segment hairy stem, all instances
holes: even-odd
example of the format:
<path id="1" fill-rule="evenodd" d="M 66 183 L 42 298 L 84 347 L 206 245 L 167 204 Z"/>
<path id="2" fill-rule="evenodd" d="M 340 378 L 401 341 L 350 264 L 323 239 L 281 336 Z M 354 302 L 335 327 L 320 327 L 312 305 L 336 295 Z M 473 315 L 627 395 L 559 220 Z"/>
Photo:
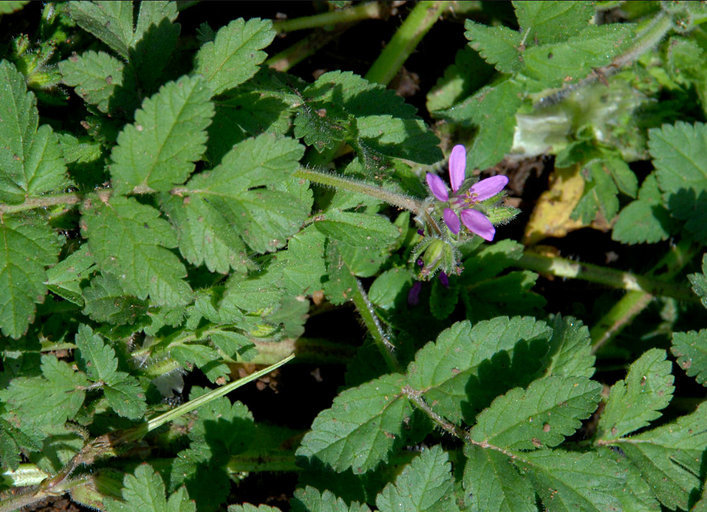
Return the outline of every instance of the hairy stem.
<path id="1" fill-rule="evenodd" d="M 559 277 L 584 280 L 630 291 L 635 291 L 649 294 L 655 296 L 665 296 L 687 301 L 697 300 L 695 296 L 687 286 L 682 286 L 676 283 L 591 264 L 575 262 L 561 257 L 547 256 L 526 250 L 516 265 L 522 268 L 542 273 L 547 273 Z"/>
<path id="2" fill-rule="evenodd" d="M 65 194 L 48 195 L 27 199 L 22 203 L 12 205 L 10 204 L 0 204 L 0 215 L 16 213 L 33 209 L 48 208 L 61 205 L 65 205 L 69 206 L 78 204 L 84 199 L 84 195 L 77 193 L 63 193 Z M 110 197 L 111 191 L 107 189 L 97 191 L 101 200 L 106 200 Z"/>
<path id="3" fill-rule="evenodd" d="M 653 299 L 654 295 L 645 291 L 630 291 L 615 304 L 595 325 L 590 331 L 592 342 L 592 353 L 596 352 L 612 339 L 642 311 Z M 698 249 L 691 246 L 689 241 L 684 240 L 672 248 L 652 269 L 647 275 L 651 276 L 660 271 L 661 279 L 670 279 L 676 276 L 691 259 Z"/>
<path id="4" fill-rule="evenodd" d="M 346 178 L 332 173 L 305 168 L 301 168 L 293 174 L 296 177 L 304 178 L 312 182 L 370 196 L 388 203 L 397 207 L 409 210 L 418 216 L 422 211 L 422 202 L 414 198 L 359 181 L 350 178 Z"/>
<path id="5" fill-rule="evenodd" d="M 406 19 L 396 32 L 364 77 L 370 81 L 386 85 L 392 80 L 423 37 L 431 28 L 444 10 L 448 8 L 451 2 L 447 1 L 439 1 L 429 2 L 425 1 L 417 3 Z"/>
<path id="6" fill-rule="evenodd" d="M 364 289 L 359 279 L 356 278 L 357 287 L 352 292 L 353 295 L 352 300 L 367 329 L 371 335 L 374 341 L 385 361 L 388 367 L 392 371 L 400 371 L 400 365 L 394 353 L 395 347 L 390 341 L 382 326 Z"/>
<path id="7" fill-rule="evenodd" d="M 389 6 L 384 2 L 366 2 L 354 6 L 342 9 L 310 16 L 296 18 L 289 20 L 279 20 L 273 22 L 273 28 L 279 33 L 291 32 L 299 30 L 323 27 L 340 24 L 347 24 L 367 19 L 379 19 L 385 17 L 389 11 Z"/>

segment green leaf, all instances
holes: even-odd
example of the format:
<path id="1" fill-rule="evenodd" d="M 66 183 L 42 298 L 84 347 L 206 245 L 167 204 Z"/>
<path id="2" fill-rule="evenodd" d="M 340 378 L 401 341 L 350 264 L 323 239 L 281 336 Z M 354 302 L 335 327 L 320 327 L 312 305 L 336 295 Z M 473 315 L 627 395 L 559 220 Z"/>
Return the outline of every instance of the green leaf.
<path id="1" fill-rule="evenodd" d="M 594 14 L 594 8 L 592 2 L 586 1 L 564 2 L 530 2 L 514 1 L 513 5 L 521 32 L 528 45 L 532 42 L 540 44 L 560 42 L 578 34 L 589 25 Z"/>
<path id="2" fill-rule="evenodd" d="M 686 372 L 688 376 L 695 377 L 696 381 L 704 386 L 707 386 L 707 329 L 703 329 L 699 331 L 679 332 L 673 333 L 671 351 L 676 358 L 679 365 Z"/>
<path id="3" fill-rule="evenodd" d="M 635 200 L 622 209 L 617 218 L 612 231 L 612 240 L 628 244 L 645 243 L 654 243 L 668 239 L 671 233 L 672 222 L 667 212 L 662 206 L 642 200 Z"/>
<path id="4" fill-rule="evenodd" d="M 309 294 L 322 289 L 322 279 L 326 272 L 326 267 L 324 259 L 325 236 L 314 226 L 309 226 L 289 239 L 287 250 L 278 255 L 278 261 L 282 266 L 283 281 L 282 286 L 290 294 L 295 295 L 303 293 Z"/>
<path id="5" fill-rule="evenodd" d="M 672 363 L 666 359 L 666 354 L 664 350 L 655 348 L 647 351 L 631 365 L 625 380 L 619 381 L 612 387 L 606 405 L 599 422 L 599 429 L 602 439 L 616 439 L 646 426 L 653 420 L 661 416 L 660 410 L 666 407 L 671 400 L 674 388 L 673 383 L 674 378 L 671 373 Z"/>
<path id="6" fill-rule="evenodd" d="M 385 216 L 350 212 L 331 211 L 314 223 L 318 230 L 331 237 L 353 246 L 364 247 L 368 249 L 378 246 L 384 246 L 392 244 L 400 235 L 400 231 Z"/>
<path id="7" fill-rule="evenodd" d="M 427 110 L 435 116 L 437 111 L 449 108 L 455 103 L 469 95 L 482 86 L 490 81 L 495 71 L 493 67 L 485 63 L 478 53 L 467 46 L 457 52 L 454 63 L 445 69 L 444 75 L 440 77 L 435 85 L 427 94 Z"/>
<path id="8" fill-rule="evenodd" d="M 112 347 L 105 343 L 98 334 L 94 334 L 91 328 L 87 325 L 81 324 L 75 338 L 75 342 L 79 352 L 77 359 L 82 370 L 87 374 L 88 378 L 95 382 L 100 381 L 107 383 L 111 383 L 116 381 L 118 363 L 115 352 Z"/>
<path id="9" fill-rule="evenodd" d="M 240 402 L 231 403 L 227 397 L 220 397 L 198 408 L 198 417 L 188 434 L 192 442 L 207 443 L 215 452 L 214 457 L 226 462 L 230 456 L 240 453 L 247 449 L 252 442 L 256 430 L 253 416 L 246 406 Z M 198 396 L 193 390 L 190 399 L 194 399 Z M 203 394 L 208 390 L 198 390 Z"/>
<path id="10" fill-rule="evenodd" d="M 612 178 L 621 192 L 631 197 L 635 198 L 638 190 L 638 183 L 636 175 L 634 173 L 623 159 L 616 157 L 607 157 L 603 159 L 604 165 L 604 169 L 611 174 Z"/>
<path id="11" fill-rule="evenodd" d="M 104 394 L 110 407 L 119 415 L 134 420 L 142 419 L 147 409 L 146 398 L 145 394 L 137 379 L 123 372 L 119 372 L 113 382 L 104 387 Z"/>
<path id="12" fill-rule="evenodd" d="M 225 270 L 227 264 L 242 272 L 252 265 L 244 258 L 241 240 L 234 237 L 234 231 L 256 252 L 269 252 L 285 246 L 288 237 L 296 233 L 310 210 L 310 206 L 292 193 L 273 188 L 287 182 L 298 167 L 305 148 L 292 139 L 266 134 L 238 143 L 212 171 L 194 176 L 188 183 L 182 194 L 188 198 L 181 207 L 186 210 L 172 219 L 176 224 L 180 239 L 180 250 L 194 265 L 205 261 L 210 268 Z M 212 225 L 208 228 L 196 225 L 205 214 Z M 179 206 L 172 201 L 167 204 L 168 212 L 174 213 Z M 216 261 L 221 254 L 228 254 L 227 262 Z M 207 247 L 215 241 L 214 247 Z"/>
<path id="13" fill-rule="evenodd" d="M 149 93 L 154 91 L 158 85 L 164 82 L 165 69 L 176 46 L 180 30 L 179 24 L 173 23 L 178 14 L 176 2 L 151 1 L 140 3 L 138 19 L 130 51 L 130 63 L 140 80 L 141 87 Z"/>
<path id="14" fill-rule="evenodd" d="M 707 253 L 704 253 L 702 259 L 702 273 L 697 273 L 689 274 L 688 278 L 692 286 L 693 291 L 700 297 L 703 305 L 707 309 Z"/>
<path id="15" fill-rule="evenodd" d="M 447 453 L 442 450 L 440 446 L 436 445 L 430 449 L 424 451 L 409 464 L 396 479 L 394 484 L 390 483 L 376 496 L 376 504 L 380 512 L 415 511 L 425 512 L 430 511 L 449 512 L 458 511 L 452 490 L 453 480 L 451 472 L 451 466 Z"/>
<path id="16" fill-rule="evenodd" d="M 117 143 L 112 152 L 110 170 L 116 192 L 123 193 L 146 191 L 167 191 L 175 185 L 183 183 L 194 169 L 194 162 L 202 157 L 206 148 L 206 128 L 211 121 L 214 111 L 213 105 L 210 101 L 210 90 L 199 77 L 183 77 L 176 82 L 171 82 L 160 88 L 159 92 L 144 101 L 141 108 L 135 114 L 135 123 L 125 127 L 118 136 Z"/>
<path id="17" fill-rule="evenodd" d="M 412 409 L 402 390 L 405 383 L 405 378 L 397 373 L 381 377 L 357 387 L 342 392 L 334 400 L 332 407 L 321 412 L 313 422 L 311 431 L 305 435 L 295 455 L 320 460 L 338 472 L 351 468 L 356 473 L 363 473 L 375 468 L 381 462 L 386 461 L 390 452 L 402 433 L 403 421 L 411 415 Z"/>
<path id="18" fill-rule="evenodd" d="M 559 87 L 567 83 L 576 82 L 589 74 L 593 68 L 605 66 L 629 44 L 633 35 L 633 28 L 627 25 L 611 24 L 599 26 L 595 25 L 588 26 L 576 35 L 566 41 L 528 48 L 523 54 L 525 66 L 522 73 L 537 82 L 536 88 L 541 89 L 553 87 Z"/>
<path id="19" fill-rule="evenodd" d="M 97 321 L 110 323 L 114 325 L 135 324 L 148 310 L 147 302 L 125 293 L 118 278 L 111 274 L 99 274 L 92 279 L 89 286 L 83 290 L 83 297 L 85 301 L 84 314 Z"/>
<path id="20" fill-rule="evenodd" d="M 224 364 L 218 352 L 208 346 L 196 344 L 185 344 L 174 347 L 171 351 L 171 356 L 183 365 L 193 364 L 202 370 L 210 381 L 215 382 L 218 378 L 229 374 L 230 371 L 228 366 Z"/>
<path id="21" fill-rule="evenodd" d="M 248 503 L 233 505 L 229 505 L 227 512 L 281 512 L 281 509 L 274 507 L 263 505 L 256 506 Z"/>
<path id="22" fill-rule="evenodd" d="M 509 461 L 509 457 L 498 451 L 484 448 L 471 444 L 464 444 L 464 453 L 467 459 L 463 475 L 463 485 L 465 490 L 472 495 L 472 512 L 536 512 L 535 493 L 528 479 L 521 476 Z"/>
<path id="23" fill-rule="evenodd" d="M 336 496 L 329 490 L 322 492 L 310 486 L 306 486 L 304 489 L 300 488 L 295 491 L 291 504 L 293 512 L 370 512 L 370 508 L 366 505 L 355 501 L 348 505 L 343 499 Z"/>
<path id="24" fill-rule="evenodd" d="M 59 63 L 59 67 L 63 82 L 67 85 L 75 88 L 76 93 L 89 104 L 95 105 L 98 110 L 104 113 L 113 112 L 121 113 L 123 117 L 131 118 L 140 101 L 137 95 L 137 84 L 133 70 L 118 59 L 104 52 L 88 51 L 79 56 L 74 55 Z"/>
<path id="25" fill-rule="evenodd" d="M 580 377 L 556 377 L 552 376 L 535 381 L 526 389 L 516 388 L 499 397 L 477 417 L 477 422 L 471 431 L 471 438 L 475 441 L 514 450 L 530 450 L 536 448 L 557 446 L 581 427 L 581 420 L 585 419 L 593 413 L 600 399 L 601 385 L 588 379 Z"/>
<path id="26" fill-rule="evenodd" d="M 352 298 L 354 291 L 358 286 L 352 270 L 348 264 L 342 250 L 343 245 L 336 241 L 329 240 L 326 246 L 325 258 L 328 275 L 324 277 L 322 283 L 324 291 L 327 297 L 333 304 L 338 305 L 343 304 Z"/>
<path id="27" fill-rule="evenodd" d="M 94 35 L 126 59 L 129 57 L 129 51 L 133 38 L 133 7 L 132 2 L 121 2 L 103 1 L 95 2 L 81 1 L 69 4 L 71 17 L 80 27 Z"/>
<path id="28" fill-rule="evenodd" d="M 7 421 L 0 416 L 0 467 L 4 470 L 9 469 L 13 471 L 17 470 L 22 459 L 22 455 L 28 451 L 40 451 L 42 447 L 41 443 L 37 442 Z"/>
<path id="29" fill-rule="evenodd" d="M 85 396 L 84 387 L 89 383 L 84 374 L 74 371 L 68 363 L 58 360 L 55 356 L 43 355 L 41 359 L 41 367 L 42 377 L 18 377 L 12 380 L 5 390 L 0 390 L 0 399 L 11 406 L 10 410 L 21 426 L 21 430 L 27 432 L 35 429 L 48 430 L 56 426 L 63 425 L 66 420 L 74 417 L 82 406 Z"/>
<path id="30" fill-rule="evenodd" d="M 523 453 L 519 458 L 518 465 L 531 481 L 547 510 L 567 512 L 613 512 L 622 508 L 615 495 L 621 492 L 625 483 L 625 477 L 621 472 L 617 464 L 592 452 L 582 453 L 564 452 L 560 450 L 539 450 L 533 452 Z"/>
<path id="31" fill-rule="evenodd" d="M 113 196 L 107 204 L 94 199 L 94 203 L 84 208 L 82 220 L 84 236 L 88 238 L 89 247 L 101 269 L 117 278 L 124 290 L 140 299 L 144 299 L 149 295 L 156 305 L 184 305 L 192 299 L 192 290 L 182 278 L 186 276 L 186 269 L 176 256 L 167 249 L 176 246 L 176 236 L 170 225 L 159 216 L 159 212 L 150 206 L 141 204 L 132 198 Z"/>
<path id="32" fill-rule="evenodd" d="M 552 324 L 553 334 L 550 341 L 552 354 L 550 364 L 544 374 L 569 377 L 582 377 L 591 378 L 594 373 L 594 367 L 595 357 L 592 353 L 591 340 L 589 330 L 581 321 L 571 317 L 563 317 L 558 315 Z"/>
<path id="33" fill-rule="evenodd" d="M 47 275 L 44 267 L 56 263 L 59 250 L 58 238 L 46 224 L 29 224 L 7 215 L 0 224 L 0 296 L 0 328 L 4 335 L 17 339 L 25 333 L 35 314 L 35 303 L 43 303 L 47 290 L 45 283 Z"/>
<path id="34" fill-rule="evenodd" d="M 410 384 L 415 390 L 423 390 L 427 403 L 434 404 L 433 409 L 446 418 L 456 423 L 463 420 L 470 424 L 477 411 L 485 407 L 497 396 L 514 387 L 527 385 L 538 376 L 543 366 L 551 331 L 546 324 L 529 317 L 498 317 L 491 320 L 479 322 L 472 328 L 469 322 L 459 322 L 442 332 L 434 343 L 429 343 L 416 353 L 415 360 L 409 366 L 407 371 Z"/>
<path id="35" fill-rule="evenodd" d="M 663 195 L 664 202 L 675 217 L 686 222 L 684 227 L 700 241 L 707 242 L 707 188 L 707 156 L 704 149 L 707 145 L 707 126 L 703 123 L 690 124 L 683 122 L 678 122 L 673 125 L 667 125 L 649 130 L 649 149 L 654 161 L 658 183 Z"/>
<path id="36" fill-rule="evenodd" d="M 385 310 L 389 310 L 395 307 L 396 303 L 404 294 L 404 290 L 408 288 L 412 283 L 413 279 L 412 273 L 402 268 L 394 268 L 385 271 L 379 275 L 371 285 L 369 291 L 369 298 L 372 303 Z"/>
<path id="37" fill-rule="evenodd" d="M 465 37 L 470 41 L 469 45 L 481 55 L 486 62 L 495 66 L 497 70 L 503 73 L 512 73 L 521 68 L 523 63 L 520 52 L 521 34 L 503 26 L 487 26 L 468 19 L 465 22 Z"/>
<path id="38" fill-rule="evenodd" d="M 674 422 L 629 438 L 618 440 L 616 444 L 640 471 L 662 504 L 667 508 L 687 510 L 690 496 L 698 492 L 703 483 L 701 463 L 707 444 L 707 431 L 705 427 L 705 418 L 707 414 L 707 403 L 702 402 L 696 411 L 689 415 L 680 417 Z"/>
<path id="39" fill-rule="evenodd" d="M 310 105 L 305 103 L 298 109 L 294 122 L 294 137 L 301 138 L 308 145 L 313 147 L 320 153 L 326 150 L 334 150 L 346 140 L 354 140 L 356 136 L 353 116 L 346 113 L 339 105 L 331 104 L 324 104 L 327 108 L 312 108 L 321 105 L 320 103 Z"/>
<path id="40" fill-rule="evenodd" d="M 12 64 L 3 60 L 0 64 L 0 202 L 19 203 L 31 196 L 36 196 L 63 188 L 68 184 L 66 169 L 56 135 L 48 125 L 43 125 L 38 128 L 38 117 L 35 95 L 27 90 L 25 78 Z"/>
<path id="41" fill-rule="evenodd" d="M 359 141 L 359 152 L 361 145 L 365 145 L 368 149 L 389 157 L 404 159 L 425 164 L 434 164 L 443 157 L 439 148 L 439 140 L 433 132 L 429 130 L 423 121 L 418 119 L 403 119 L 394 117 L 390 115 L 370 115 L 363 117 L 357 117 L 356 122 Z"/>
<path id="42" fill-rule="evenodd" d="M 49 269 L 47 271 L 46 285 L 50 291 L 71 302 L 81 307 L 84 306 L 84 300 L 80 286 L 81 281 L 87 278 L 95 269 L 94 261 L 88 250 L 87 246 L 81 246 L 80 248 Z"/>
<path id="43" fill-rule="evenodd" d="M 131 512 L 135 511 L 148 512 L 196 512 L 196 507 L 193 501 L 190 501 L 189 496 L 184 488 L 180 488 L 167 499 L 165 497 L 165 486 L 160 476 L 147 464 L 142 464 L 135 469 L 134 474 L 127 474 L 123 480 L 122 501 L 118 501 L 111 498 L 105 498 L 106 512 Z"/>
<path id="44" fill-rule="evenodd" d="M 580 219 L 583 223 L 587 224 L 593 221 L 599 211 L 602 216 L 607 222 L 611 222 L 618 212 L 619 206 L 619 202 L 617 196 L 618 190 L 608 171 L 608 167 L 604 161 L 600 160 L 596 160 L 591 162 L 584 168 L 586 180 L 583 194 L 571 216 L 572 219 Z"/>
<path id="45" fill-rule="evenodd" d="M 30 1 L 26 0 L 11 0 L 9 1 L 4 1 L 0 3 L 0 15 L 12 13 L 22 9 Z"/>
<path id="46" fill-rule="evenodd" d="M 234 20 L 218 31 L 214 40 L 203 45 L 196 56 L 195 72 L 202 75 L 215 95 L 237 86 L 253 76 L 267 56 L 261 49 L 269 45 L 274 38 L 275 34 L 270 20 L 252 19 L 245 22 L 242 18 Z"/>

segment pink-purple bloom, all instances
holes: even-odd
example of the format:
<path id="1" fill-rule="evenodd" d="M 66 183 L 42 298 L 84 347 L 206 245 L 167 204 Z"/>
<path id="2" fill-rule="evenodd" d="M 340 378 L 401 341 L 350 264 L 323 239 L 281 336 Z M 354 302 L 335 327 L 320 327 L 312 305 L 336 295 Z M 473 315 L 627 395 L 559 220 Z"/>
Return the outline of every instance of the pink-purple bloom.
<path id="1" fill-rule="evenodd" d="M 480 181 L 471 186 L 467 191 L 458 192 L 465 180 L 466 162 L 466 151 L 464 145 L 456 145 L 452 150 L 449 160 L 449 174 L 452 191 L 451 198 L 445 182 L 437 175 L 428 173 L 426 177 L 427 183 L 436 199 L 449 204 L 444 210 L 443 214 L 444 222 L 453 234 L 458 234 L 462 223 L 470 231 L 489 241 L 493 240 L 495 233 L 495 228 L 489 219 L 480 211 L 474 209 L 475 204 L 490 198 L 502 191 L 509 181 L 506 176 L 498 175 Z"/>

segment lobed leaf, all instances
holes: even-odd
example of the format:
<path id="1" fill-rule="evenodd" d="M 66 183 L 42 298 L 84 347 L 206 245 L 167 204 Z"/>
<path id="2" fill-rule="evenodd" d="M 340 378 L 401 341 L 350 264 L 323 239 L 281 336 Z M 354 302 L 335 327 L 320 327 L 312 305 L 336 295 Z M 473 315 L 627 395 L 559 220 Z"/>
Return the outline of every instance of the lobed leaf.
<path id="1" fill-rule="evenodd" d="M 56 135 L 48 125 L 43 125 L 38 128 L 38 117 L 35 95 L 27 90 L 25 78 L 10 62 L 4 60 L 0 62 L 0 202 L 20 203 L 29 197 L 60 189 L 69 183 L 66 174 L 66 169 Z"/>
<path id="2" fill-rule="evenodd" d="M 133 7 L 132 2 L 123 2 L 101 1 L 93 2 L 83 1 L 69 3 L 71 18 L 82 28 L 92 34 L 115 51 L 126 60 L 129 56 L 129 49 L 133 40 Z"/>
<path id="3" fill-rule="evenodd" d="M 46 224 L 32 224 L 7 215 L 0 224 L 0 298 L 0 328 L 4 335 L 17 339 L 25 333 L 35 314 L 35 304 L 43 302 L 47 291 L 45 267 L 56 263 L 60 247 L 58 238 Z"/>
<path id="4" fill-rule="evenodd" d="M 393 483 L 389 483 L 376 497 L 376 504 L 380 512 L 395 512 L 403 510 L 426 512 L 451 512 L 459 510 L 454 499 L 453 488 L 453 479 L 448 455 L 443 451 L 438 444 L 431 448 L 424 451 L 408 465 L 403 470 Z"/>
<path id="5" fill-rule="evenodd" d="M 594 8 L 591 1 L 559 2 L 542 1 L 530 2 L 514 1 L 513 5 L 521 32 L 528 43 L 542 44 L 560 42 L 578 34 L 589 25 L 594 14 Z"/>
<path id="6" fill-rule="evenodd" d="M 122 194 L 149 191 L 167 191 L 175 185 L 183 183 L 194 168 L 194 163 L 203 156 L 206 146 L 206 129 L 214 112 L 209 90 L 200 78 L 184 76 L 176 82 L 171 82 L 161 87 L 159 92 L 144 101 L 141 108 L 135 114 L 135 123 L 125 127 L 118 136 L 117 145 L 112 149 L 110 171 L 116 192 Z"/>
<path id="7" fill-rule="evenodd" d="M 93 320 L 110 323 L 114 325 L 120 325 L 124 324 L 133 325 L 148 311 L 148 303 L 144 300 L 140 300 L 133 296 L 126 294 L 118 278 L 109 273 L 99 274 L 92 279 L 88 287 L 83 289 L 83 298 L 85 302 L 83 313 L 89 316 Z"/>
<path id="8" fill-rule="evenodd" d="M 688 274 L 688 278 L 692 286 L 693 291 L 701 298 L 702 305 L 707 309 L 707 253 L 704 253 L 702 259 L 701 273 Z"/>
<path id="9" fill-rule="evenodd" d="M 246 21 L 237 18 L 218 31 L 214 40 L 203 45 L 197 53 L 195 63 L 195 72 L 202 75 L 208 84 L 213 94 L 217 95 L 227 90 L 235 87 L 252 77 L 257 71 L 259 66 L 266 58 L 265 52 L 259 51 L 271 43 L 275 35 L 271 21 L 256 18 Z"/>
<path id="10" fill-rule="evenodd" d="M 605 408 L 599 421 L 599 430 L 602 439 L 616 439 L 646 426 L 661 415 L 659 411 L 667 406 L 671 400 L 674 388 L 673 383 L 674 378 L 671 373 L 672 363 L 666 359 L 666 354 L 664 350 L 655 348 L 647 351 L 631 365 L 625 380 L 619 381 L 612 387 Z"/>
<path id="11" fill-rule="evenodd" d="M 707 329 L 703 329 L 699 331 L 679 332 L 673 332 L 671 351 L 676 358 L 679 365 L 686 372 L 688 376 L 694 377 L 698 383 L 707 386 Z"/>
<path id="12" fill-rule="evenodd" d="M 546 375 L 553 375 L 569 377 L 584 377 L 591 378 L 595 370 L 594 365 L 595 357 L 592 353 L 591 340 L 589 330 L 581 321 L 571 317 L 563 317 L 558 314 L 552 325 L 553 333 L 551 340 L 551 361 L 546 371 Z"/>
<path id="13" fill-rule="evenodd" d="M 400 235 L 399 229 L 395 226 L 384 216 L 333 210 L 315 222 L 316 228 L 323 233 L 346 244 L 365 248 L 369 250 L 377 246 L 386 246 L 392 244 Z"/>
<path id="14" fill-rule="evenodd" d="M 160 217 L 159 212 L 150 206 L 138 203 L 135 199 L 117 196 L 105 203 L 91 204 L 84 207 L 82 219 L 83 234 L 88 238 L 89 247 L 100 269 L 115 276 L 127 294 L 134 295 L 139 299 L 144 299 L 149 295 L 156 305 L 184 305 L 192 299 L 192 289 L 182 278 L 186 276 L 186 269 L 176 256 L 167 249 L 176 246 L 176 236 L 170 225 Z"/>
<path id="15" fill-rule="evenodd" d="M 121 501 L 110 498 L 105 498 L 106 512 L 130 512 L 138 510 L 142 512 L 196 512 L 195 502 L 189 500 L 189 496 L 183 487 L 179 489 L 166 500 L 165 495 L 165 486 L 159 474 L 155 472 L 149 464 L 143 463 L 136 468 L 133 474 L 128 474 L 124 477 Z"/>
<path id="16" fill-rule="evenodd" d="M 357 387 L 343 391 L 334 400 L 332 407 L 321 412 L 313 422 L 311 430 L 304 437 L 295 455 L 320 460 L 339 473 L 350 468 L 356 473 L 363 473 L 375 468 L 380 462 L 386 461 L 390 452 L 401 435 L 403 422 L 411 415 L 412 409 L 401 389 L 405 383 L 405 378 L 398 374 L 391 374 L 376 379 Z"/>
<path id="17" fill-rule="evenodd" d="M 503 73 L 514 73 L 521 68 L 523 63 L 520 51 L 521 34 L 505 26 L 487 26 L 468 19 L 465 22 L 465 36 L 469 41 L 469 46 L 478 52 L 486 62 L 495 66 L 497 70 Z"/>
<path id="18" fill-rule="evenodd" d="M 75 342 L 78 349 L 78 355 L 77 360 L 81 368 L 92 381 L 101 381 L 105 383 L 110 383 L 116 380 L 118 364 L 115 352 L 112 347 L 105 343 L 97 333 L 96 335 L 89 326 L 83 324 L 79 326 L 78 331 L 75 337 Z"/>
<path id="19" fill-rule="evenodd" d="M 47 276 L 46 285 L 50 291 L 80 307 L 84 306 L 83 292 L 80 286 L 81 281 L 87 278 L 95 269 L 95 264 L 92 257 L 89 252 L 87 246 L 81 246 L 80 248 L 66 257 L 54 266 L 47 270 Z"/>
<path id="20" fill-rule="evenodd" d="M 580 377 L 558 377 L 552 376 L 537 380 L 525 389 L 516 388 L 499 397 L 477 417 L 477 422 L 471 431 L 471 437 L 474 441 L 514 450 L 530 450 L 536 448 L 557 446 L 581 427 L 581 420 L 585 419 L 593 413 L 600 399 L 601 387 L 599 383 Z"/>
<path id="21" fill-rule="evenodd" d="M 322 492 L 309 485 L 304 488 L 297 489 L 291 502 L 293 512 L 327 512 L 331 511 L 344 512 L 370 512 L 368 505 L 353 501 L 349 506 L 343 499 L 338 497 L 328 490 Z"/>

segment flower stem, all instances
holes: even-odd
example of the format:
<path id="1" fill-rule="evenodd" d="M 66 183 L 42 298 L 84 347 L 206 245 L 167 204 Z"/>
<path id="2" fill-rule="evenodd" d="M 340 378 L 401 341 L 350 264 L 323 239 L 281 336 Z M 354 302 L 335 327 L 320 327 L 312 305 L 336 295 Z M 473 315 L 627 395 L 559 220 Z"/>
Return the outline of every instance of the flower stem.
<path id="1" fill-rule="evenodd" d="M 592 352 L 596 352 L 609 342 L 641 312 L 655 296 L 644 291 L 630 291 L 615 304 L 595 325 L 590 331 L 592 342 Z M 696 248 L 691 246 L 689 241 L 684 240 L 674 247 L 650 270 L 649 276 L 664 269 L 660 276 L 664 279 L 670 279 L 677 275 L 690 260 L 697 250 Z"/>
<path id="2" fill-rule="evenodd" d="M 365 2 L 355 6 L 329 12 L 303 17 L 296 18 L 289 20 L 279 20 L 273 22 L 273 28 L 279 33 L 291 32 L 299 30 L 330 26 L 340 24 L 346 24 L 355 22 L 366 19 L 379 19 L 385 17 L 389 9 L 385 2 Z"/>
<path id="3" fill-rule="evenodd" d="M 315 53 L 334 39 L 341 35 L 344 29 L 324 32 L 319 31 L 310 34 L 284 50 L 274 55 L 265 62 L 269 67 L 278 71 L 284 72 L 289 70 L 297 64 Z"/>
<path id="4" fill-rule="evenodd" d="M 418 216 L 422 211 L 422 205 L 421 201 L 408 196 L 384 189 L 380 187 L 349 178 L 346 178 L 332 173 L 305 168 L 301 168 L 293 175 L 323 185 L 338 188 L 370 196 L 398 207 L 409 210 Z"/>
<path id="5" fill-rule="evenodd" d="M 523 255 L 518 262 L 518 266 L 530 270 L 543 273 L 548 273 L 558 277 L 578 279 L 610 286 L 630 291 L 645 293 L 655 296 L 665 296 L 687 301 L 697 300 L 695 296 L 688 287 L 646 276 L 637 275 L 627 272 L 587 263 L 580 263 L 559 257 L 547 256 L 531 251 L 525 251 Z"/>
<path id="6" fill-rule="evenodd" d="M 373 64 L 365 76 L 366 80 L 386 85 L 392 80 L 420 41 L 435 23 L 443 11 L 452 3 L 448 1 L 424 1 L 416 4 L 406 19 L 396 32 L 390 41 Z"/>
<path id="7" fill-rule="evenodd" d="M 80 203 L 85 197 L 81 194 L 76 192 L 74 193 L 68 193 L 52 195 L 48 195 L 26 199 L 23 203 L 15 204 L 0 204 L 0 216 L 7 214 L 17 213 L 34 209 L 47 208 L 60 205 L 65 205 L 70 206 Z M 110 189 L 104 189 L 97 192 L 101 200 L 107 200 L 111 193 Z"/>
<path id="8" fill-rule="evenodd" d="M 396 348 L 388 338 L 359 279 L 355 278 L 357 286 L 352 292 L 353 295 L 352 300 L 367 329 L 371 335 L 374 341 L 385 361 L 388 367 L 392 371 L 400 371 L 400 365 L 394 353 Z"/>

